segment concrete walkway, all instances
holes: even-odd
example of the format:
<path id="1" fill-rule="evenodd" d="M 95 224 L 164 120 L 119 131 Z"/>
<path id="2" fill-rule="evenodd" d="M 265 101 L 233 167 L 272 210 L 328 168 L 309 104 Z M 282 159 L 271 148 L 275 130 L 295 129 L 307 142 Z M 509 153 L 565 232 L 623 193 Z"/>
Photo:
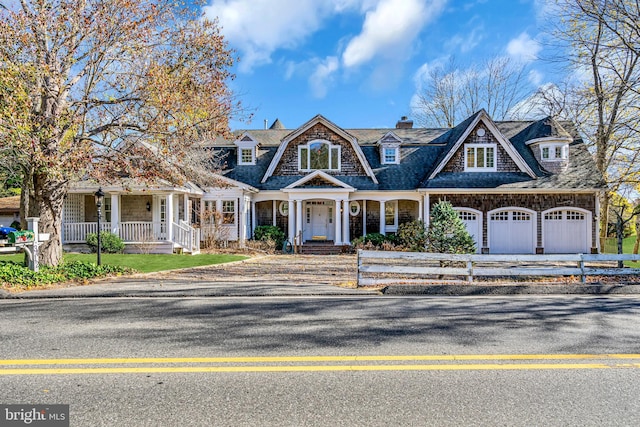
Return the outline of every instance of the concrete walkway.
<path id="1" fill-rule="evenodd" d="M 65 298 L 88 297 L 207 297 L 236 296 L 305 296 L 318 295 L 324 296 L 337 295 L 375 295 L 379 293 L 373 290 L 355 289 L 357 263 L 355 255 L 316 256 L 308 255 L 271 255 L 255 257 L 244 261 L 166 272 L 102 279 L 87 285 L 79 285 L 9 294 L 4 293 L 4 297 L 15 298 Z"/>

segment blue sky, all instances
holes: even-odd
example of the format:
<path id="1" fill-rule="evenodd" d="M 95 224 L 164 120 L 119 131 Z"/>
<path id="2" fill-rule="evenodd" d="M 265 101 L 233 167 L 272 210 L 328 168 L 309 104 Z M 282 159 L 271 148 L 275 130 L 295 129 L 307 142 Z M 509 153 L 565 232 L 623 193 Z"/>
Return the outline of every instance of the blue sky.
<path id="1" fill-rule="evenodd" d="M 278 117 L 287 128 L 296 128 L 319 113 L 344 128 L 392 127 L 401 116 L 412 117 L 411 102 L 420 84 L 420 76 L 428 68 L 447 61 L 451 56 L 462 69 L 497 56 L 507 56 L 526 65 L 531 90 L 553 79 L 554 71 L 549 62 L 542 59 L 547 54 L 542 29 L 545 0 L 209 0 L 204 12 L 208 18 L 218 17 L 229 45 L 236 50 L 241 60 L 234 69 L 237 78 L 230 84 L 245 106 L 255 113 L 251 123 L 232 122 L 233 128 L 263 128 L 265 118 L 270 124 Z"/>

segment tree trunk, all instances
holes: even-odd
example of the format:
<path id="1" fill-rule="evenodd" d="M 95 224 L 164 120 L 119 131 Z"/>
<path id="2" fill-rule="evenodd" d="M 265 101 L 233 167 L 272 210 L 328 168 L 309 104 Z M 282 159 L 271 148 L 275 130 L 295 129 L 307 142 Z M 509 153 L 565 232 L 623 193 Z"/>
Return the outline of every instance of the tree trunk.
<path id="1" fill-rule="evenodd" d="M 67 187 L 67 181 L 55 178 L 50 176 L 45 173 L 33 175 L 33 198 L 34 202 L 29 208 L 29 216 L 40 217 L 39 228 L 40 233 L 50 233 L 50 238 L 40 246 L 39 255 L 39 261 L 41 265 L 56 266 L 59 264 L 62 258 L 62 245 L 61 241 L 62 221 L 62 210 Z"/>
<path id="2" fill-rule="evenodd" d="M 634 244 L 633 253 L 634 254 L 638 254 L 638 250 L 640 245 L 640 214 L 636 216 L 635 225 L 636 235 L 636 239 Z"/>
<path id="3" fill-rule="evenodd" d="M 605 191 L 602 194 L 600 206 L 600 237 L 604 238 L 608 237 L 608 225 L 610 197 L 609 193 Z"/>
<path id="4" fill-rule="evenodd" d="M 624 226 L 623 218 L 621 214 L 617 215 L 616 226 L 617 248 L 617 253 L 622 255 L 623 251 Z M 618 261 L 617 264 L 618 268 L 624 268 L 623 261 Z"/>

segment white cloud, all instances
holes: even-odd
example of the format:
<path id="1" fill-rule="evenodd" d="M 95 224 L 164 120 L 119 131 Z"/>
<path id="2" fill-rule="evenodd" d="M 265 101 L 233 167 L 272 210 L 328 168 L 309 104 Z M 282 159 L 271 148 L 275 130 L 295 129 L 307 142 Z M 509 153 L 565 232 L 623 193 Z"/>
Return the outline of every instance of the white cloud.
<path id="1" fill-rule="evenodd" d="M 509 41 L 507 48 L 507 52 L 514 60 L 522 62 L 530 62 L 538 59 L 538 53 L 541 51 L 542 47 L 539 42 L 533 39 L 525 32 L 523 32 L 516 38 Z"/>
<path id="2" fill-rule="evenodd" d="M 437 17 L 443 11 L 446 0 L 380 0 L 373 8 L 367 11 L 361 33 L 351 40 L 343 53 L 342 62 L 346 68 L 359 66 L 379 56 L 386 58 L 397 58 L 405 54 L 411 47 L 414 40 L 426 24 Z"/>
<path id="3" fill-rule="evenodd" d="M 203 11 L 206 18 L 213 19 L 218 17 L 223 33 L 230 44 L 241 51 L 240 71 L 250 71 L 253 67 L 271 62 L 271 56 L 274 51 L 280 48 L 294 48 L 321 27 L 324 20 L 333 13 L 361 5 L 362 0 L 327 0 L 323 1 L 311 0 L 212 0 L 209 6 L 204 6 Z"/>
<path id="4" fill-rule="evenodd" d="M 309 78 L 309 82 L 313 95 L 317 98 L 323 98 L 327 95 L 328 86 L 331 82 L 335 73 L 339 67 L 339 62 L 338 58 L 334 56 L 330 56 L 320 63 L 319 63 L 314 71 Z"/>
<path id="5" fill-rule="evenodd" d="M 535 86 L 540 86 L 542 82 L 543 78 L 543 74 L 537 70 L 533 69 L 528 74 L 528 79 L 531 84 Z"/>

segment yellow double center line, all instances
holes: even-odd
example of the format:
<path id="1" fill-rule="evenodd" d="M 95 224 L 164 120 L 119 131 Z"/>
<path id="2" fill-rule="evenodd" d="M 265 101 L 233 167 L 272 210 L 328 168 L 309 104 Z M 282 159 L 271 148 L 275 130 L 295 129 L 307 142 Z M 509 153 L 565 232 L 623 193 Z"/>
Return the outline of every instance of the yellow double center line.
<path id="1" fill-rule="evenodd" d="M 640 354 L 541 354 L 515 355 L 405 355 L 320 356 L 246 357 L 151 358 L 98 358 L 76 359 L 24 359 L 0 360 L 0 376 L 9 375 L 99 374 L 158 373 L 211 373 L 234 372 L 293 372 L 348 371 L 431 371 L 476 370 L 545 370 L 568 369 L 605 369 L 640 368 Z"/>

